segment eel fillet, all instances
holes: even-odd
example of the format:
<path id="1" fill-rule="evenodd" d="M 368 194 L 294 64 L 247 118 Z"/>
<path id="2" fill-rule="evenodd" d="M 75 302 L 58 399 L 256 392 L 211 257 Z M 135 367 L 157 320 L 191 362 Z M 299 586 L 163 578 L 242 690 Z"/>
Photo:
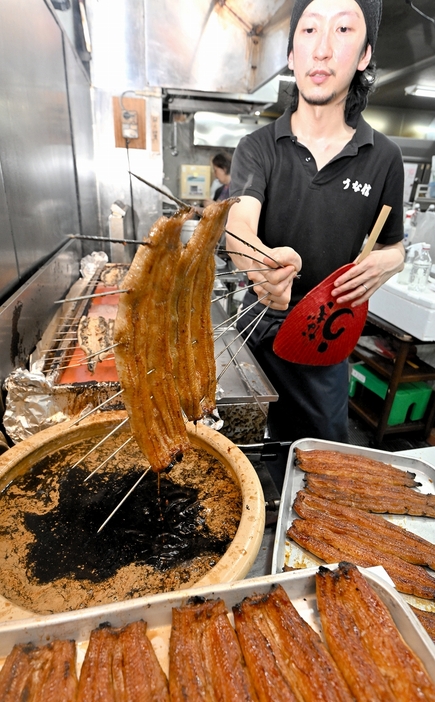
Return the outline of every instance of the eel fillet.
<path id="1" fill-rule="evenodd" d="M 112 353 L 112 349 L 104 350 L 113 344 L 113 331 L 114 319 L 106 319 L 102 316 L 94 317 L 82 316 L 79 322 L 77 333 L 79 346 L 87 356 L 92 356 L 87 360 L 87 365 L 90 372 L 93 373 L 98 363 L 102 361 Z"/>
<path id="2" fill-rule="evenodd" d="M 201 263 L 197 268 L 193 283 L 193 288 L 191 326 L 191 334 L 194 358 L 200 381 L 201 405 L 205 414 L 212 412 L 216 405 L 216 368 L 214 354 L 214 335 L 211 317 L 211 310 L 210 306 L 215 274 L 214 250 L 217 243 L 224 230 L 229 210 L 234 203 L 238 201 L 236 197 L 220 202 L 214 202 L 205 208 L 202 218 L 196 228 L 192 238 L 202 250 Z"/>
<path id="3" fill-rule="evenodd" d="M 222 599 L 188 602 L 185 606 L 172 609 L 172 625 L 169 649 L 169 685 L 171 702 L 227 702 L 258 701 L 240 649 L 236 634 L 228 619 L 226 607 Z"/>
<path id="4" fill-rule="evenodd" d="M 410 604 L 411 609 L 418 619 L 434 643 L 435 643 L 435 611 L 430 611 L 422 610 L 411 605 Z"/>
<path id="5" fill-rule="evenodd" d="M 398 701 L 435 700 L 435 686 L 419 659 L 406 644 L 396 626 L 386 606 L 354 565 L 349 563 L 341 563 L 335 572 L 321 567 L 316 576 L 316 595 L 323 633 L 330 651 L 348 684 L 357 702 Z"/>
<path id="6" fill-rule="evenodd" d="M 144 245 L 139 246 L 123 285 L 129 291 L 121 294 L 114 327 L 115 361 L 133 436 L 155 472 L 162 471 L 172 464 L 176 456 L 189 448 L 189 442 L 174 378 L 170 344 L 170 331 L 172 320 L 170 304 L 175 282 L 174 273 L 181 254 L 180 234 L 182 225 L 191 215 L 191 210 L 184 210 L 177 213 L 171 218 L 161 217 L 152 227 Z"/>
<path id="7" fill-rule="evenodd" d="M 369 544 L 360 541 L 352 535 L 334 532 L 318 519 L 295 519 L 287 532 L 288 536 L 302 547 L 328 563 L 333 563 L 345 560 L 349 560 L 363 567 L 371 567 L 377 565 L 382 565 L 390 576 L 398 591 L 427 599 L 435 599 L 435 579 L 423 567 L 409 563 L 396 556 L 382 552 Z"/>
<path id="8" fill-rule="evenodd" d="M 174 301 L 171 306 L 173 314 L 173 335 L 171 341 L 175 380 L 183 410 L 190 421 L 200 420 L 205 414 L 200 402 L 206 397 L 207 412 L 215 401 L 216 381 L 216 370 L 214 358 L 214 345 L 210 303 L 214 279 L 214 249 L 224 229 L 229 209 L 238 199 L 233 198 L 220 202 L 213 203 L 205 208 L 203 216 L 183 250 L 175 274 Z M 211 285 L 207 274 L 207 286 L 205 282 L 205 271 L 213 270 Z"/>
<path id="9" fill-rule="evenodd" d="M 350 506 L 377 513 L 408 514 L 416 516 L 422 516 L 435 517 L 435 495 L 415 492 L 412 488 L 382 484 L 374 484 L 368 481 L 343 478 L 332 476 L 305 474 L 305 483 L 308 490 L 313 494 Z"/>
<path id="10" fill-rule="evenodd" d="M 80 674 L 77 702 L 169 702 L 168 682 L 146 633 L 147 626 L 144 621 L 137 621 L 122 628 L 102 627 L 92 631 Z"/>
<path id="11" fill-rule="evenodd" d="M 329 500 L 317 497 L 302 490 L 297 493 L 293 505 L 293 509 L 301 518 L 306 519 L 318 520 L 333 530 L 344 535 L 349 534 L 364 543 L 369 543 L 384 552 L 390 553 L 416 565 L 428 566 L 435 571 L 435 545 L 405 529 L 388 521 L 383 517 L 371 514 L 355 508 L 337 504 Z"/>
<path id="12" fill-rule="evenodd" d="M 306 702 L 328 700 L 335 702 L 353 700 L 349 690 L 335 663 L 318 635 L 303 619 L 294 607 L 281 585 L 275 585 L 267 595 L 247 598 L 233 608 L 235 627 L 247 665 L 251 672 L 259 699 L 263 702 L 302 700 Z"/>
<path id="13" fill-rule="evenodd" d="M 20 700 L 27 702 L 72 702 L 76 700 L 77 685 L 76 662 L 76 649 L 74 641 L 64 640 L 56 640 L 44 646 L 37 647 L 30 645 L 16 645 L 8 656 L 0 673 L 0 699 L 4 702 L 16 702 Z"/>
<path id="14" fill-rule="evenodd" d="M 316 450 L 303 450 L 296 448 L 295 452 L 296 458 L 296 464 L 300 469 L 309 473 L 337 476 L 348 478 L 358 478 L 366 480 L 372 483 L 378 483 L 410 487 L 417 487 L 422 485 L 415 480 L 415 474 L 372 459 L 334 451 Z"/>

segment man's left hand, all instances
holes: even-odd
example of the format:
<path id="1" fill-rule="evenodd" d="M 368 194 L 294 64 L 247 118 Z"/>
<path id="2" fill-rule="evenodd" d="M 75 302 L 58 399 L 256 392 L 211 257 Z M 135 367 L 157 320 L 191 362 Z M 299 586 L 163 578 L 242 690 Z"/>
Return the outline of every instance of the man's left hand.
<path id="1" fill-rule="evenodd" d="M 364 302 L 393 275 L 403 269 L 404 259 L 404 248 L 402 242 L 389 246 L 375 245 L 374 249 L 361 263 L 357 263 L 336 280 L 332 295 L 339 304 L 348 304 L 352 307 L 356 307 Z"/>

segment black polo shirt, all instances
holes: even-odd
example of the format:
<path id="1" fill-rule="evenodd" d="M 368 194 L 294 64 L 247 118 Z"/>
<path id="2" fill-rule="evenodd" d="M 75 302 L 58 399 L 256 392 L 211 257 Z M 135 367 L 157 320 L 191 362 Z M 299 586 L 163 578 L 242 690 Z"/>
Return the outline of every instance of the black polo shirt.
<path id="1" fill-rule="evenodd" d="M 302 276 L 293 283 L 292 304 L 296 302 L 334 270 L 356 258 L 366 235 L 370 232 L 383 204 L 393 208 L 377 241 L 382 244 L 393 244 L 403 239 L 403 209 L 404 171 L 400 148 L 384 135 L 372 129 L 361 115 L 355 134 L 343 150 L 319 171 L 312 155 L 306 147 L 300 144 L 290 128 L 290 109 L 279 118 L 245 137 L 239 142 L 232 161 L 230 190 L 231 196 L 249 195 L 258 199 L 262 204 L 258 234 L 260 239 L 270 247 L 292 246 L 302 257 Z"/>

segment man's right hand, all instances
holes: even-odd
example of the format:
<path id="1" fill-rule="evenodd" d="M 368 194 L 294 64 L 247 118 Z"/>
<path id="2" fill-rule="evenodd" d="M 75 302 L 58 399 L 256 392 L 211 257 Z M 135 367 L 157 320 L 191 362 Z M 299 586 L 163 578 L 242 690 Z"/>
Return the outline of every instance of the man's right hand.
<path id="1" fill-rule="evenodd" d="M 293 281 L 301 269 L 302 263 L 300 256 L 295 250 L 287 246 L 271 248 L 261 242 L 257 235 L 261 204 L 257 199 L 251 196 L 243 196 L 230 209 L 227 225 L 227 230 L 234 233 L 252 246 L 243 244 L 227 233 L 227 249 L 236 253 L 230 255 L 239 270 L 247 270 L 247 276 L 253 283 L 257 283 L 253 289 L 262 303 L 276 310 L 287 310 L 291 297 L 291 290 Z M 262 253 L 255 252 L 252 247 L 258 248 Z M 269 254 L 271 258 L 263 254 Z"/>
<path id="2" fill-rule="evenodd" d="M 279 247 L 271 249 L 264 247 L 259 240 L 258 244 L 262 251 L 269 251 L 272 258 L 264 257 L 259 258 L 263 260 L 264 268 L 258 264 L 254 263 L 252 267 L 254 269 L 255 265 L 261 270 L 253 270 L 246 274 L 252 282 L 257 284 L 253 289 L 260 300 L 267 292 L 267 298 L 261 300 L 262 303 L 276 310 L 286 310 L 290 304 L 292 285 L 294 280 L 297 276 L 302 266 L 302 262 L 300 257 L 295 250 L 289 247 Z M 277 263 L 282 265 L 278 268 Z M 268 266 L 268 270 L 264 269 Z"/>

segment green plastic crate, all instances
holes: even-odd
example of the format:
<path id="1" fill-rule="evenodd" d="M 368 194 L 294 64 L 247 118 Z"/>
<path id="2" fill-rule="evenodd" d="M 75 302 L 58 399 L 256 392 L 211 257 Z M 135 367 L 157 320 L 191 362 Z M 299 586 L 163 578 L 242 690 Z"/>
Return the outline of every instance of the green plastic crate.
<path id="1" fill-rule="evenodd" d="M 413 421 L 422 419 L 424 415 L 433 389 L 426 383 L 422 381 L 408 383 L 401 383 L 397 390 L 387 423 L 391 426 L 404 423 L 406 421 L 409 410 L 411 408 L 409 419 Z M 358 383 L 367 389 L 383 399 L 387 396 L 388 383 L 372 370 L 363 363 L 357 363 L 352 368 L 349 386 L 349 396 L 353 398 Z"/>

